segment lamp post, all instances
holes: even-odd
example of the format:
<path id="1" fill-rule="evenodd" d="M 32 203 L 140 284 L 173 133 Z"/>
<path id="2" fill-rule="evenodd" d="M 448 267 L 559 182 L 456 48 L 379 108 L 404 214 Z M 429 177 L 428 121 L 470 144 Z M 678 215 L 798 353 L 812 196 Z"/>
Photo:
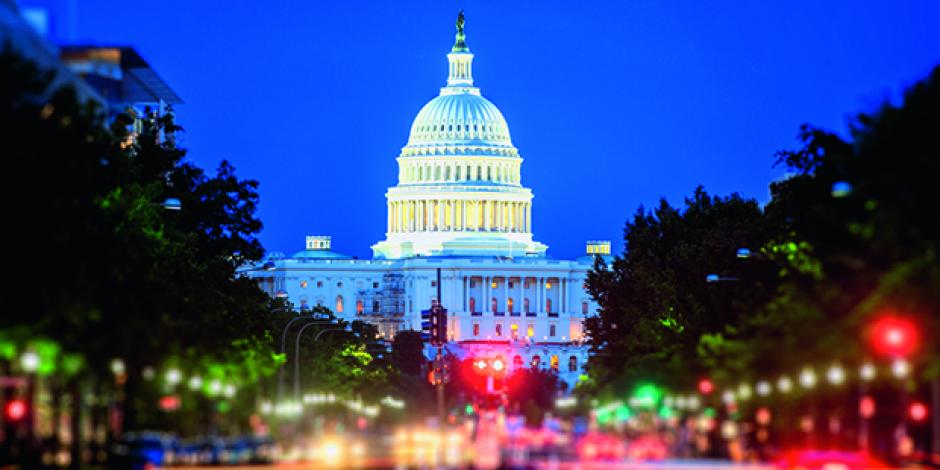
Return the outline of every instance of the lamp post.
<path id="1" fill-rule="evenodd" d="M 335 324 L 335 319 L 323 320 L 324 316 L 323 314 L 313 314 L 309 316 L 300 316 L 290 319 L 282 330 L 280 346 L 280 355 L 286 355 L 286 343 L 287 333 L 289 329 L 295 322 L 303 320 L 312 320 L 308 325 L 314 324 L 325 325 L 330 325 Z M 278 371 L 278 380 L 277 401 L 278 405 L 282 402 L 284 389 L 284 368 L 282 364 Z"/>
<path id="2" fill-rule="evenodd" d="M 306 324 L 301 328 L 296 337 L 295 344 L 294 377 L 294 398 L 296 402 L 300 402 L 300 369 L 299 365 L 300 353 L 300 340 L 304 331 L 310 326 L 317 324 L 319 322 L 312 322 L 307 324 Z M 314 338 L 314 342 L 318 341 L 323 334 L 330 332 L 344 332 L 348 333 L 352 332 L 351 325 L 347 324 L 344 328 L 333 328 L 320 331 Z"/>

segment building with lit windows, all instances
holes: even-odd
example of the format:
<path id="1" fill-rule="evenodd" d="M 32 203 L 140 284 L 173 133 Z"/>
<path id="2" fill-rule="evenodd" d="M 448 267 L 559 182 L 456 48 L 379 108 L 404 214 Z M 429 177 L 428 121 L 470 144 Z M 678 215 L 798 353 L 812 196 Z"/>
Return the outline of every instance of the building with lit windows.
<path id="1" fill-rule="evenodd" d="M 610 241 L 588 241 L 585 256 L 570 261 L 547 257 L 547 246 L 533 239 L 532 191 L 522 183 L 522 157 L 511 141 L 509 128 L 501 112 L 473 85 L 472 66 L 474 57 L 466 43 L 462 15 L 458 19 L 455 43 L 447 57 L 450 69 L 445 87 L 416 114 L 407 142 L 397 159 L 399 167 L 397 184 L 386 191 L 388 213 L 386 238 L 372 246 L 373 260 L 361 260 L 332 251 L 330 236 L 307 236 L 306 249 L 289 256 L 274 256 L 242 269 L 272 295 L 285 298 L 301 309 L 324 305 L 344 319 L 369 321 L 379 326 L 380 334 L 389 339 L 401 329 L 420 329 L 420 312 L 439 300 L 448 311 L 448 351 L 461 357 L 503 358 L 510 371 L 523 367 L 553 368 L 567 385 L 574 385 L 587 358 L 582 322 L 597 307 L 583 287 L 595 256 L 610 256 Z"/>

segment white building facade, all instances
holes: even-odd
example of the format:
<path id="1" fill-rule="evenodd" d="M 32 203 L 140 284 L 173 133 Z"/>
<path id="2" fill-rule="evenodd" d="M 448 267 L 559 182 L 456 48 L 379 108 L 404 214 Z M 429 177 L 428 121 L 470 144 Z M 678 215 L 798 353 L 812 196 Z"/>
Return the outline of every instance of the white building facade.
<path id="1" fill-rule="evenodd" d="M 408 141 L 398 158 L 398 182 L 386 192 L 388 210 L 386 238 L 372 246 L 373 260 L 360 260 L 331 251 L 331 237 L 307 236 L 306 249 L 291 256 L 275 256 L 242 270 L 271 295 L 286 298 L 301 310 L 324 305 L 342 319 L 375 322 L 382 336 L 390 340 L 399 329 L 421 329 L 421 312 L 439 300 L 448 311 L 449 352 L 462 357 L 502 357 L 510 372 L 523 367 L 554 369 L 569 387 L 575 384 L 587 359 L 587 347 L 584 343 L 583 319 L 597 308 L 583 286 L 595 256 L 610 256 L 609 241 L 587 242 L 587 255 L 570 261 L 547 257 L 547 246 L 533 239 L 532 191 L 522 185 L 522 158 L 511 142 L 508 125 L 499 110 L 473 86 L 472 69 L 473 56 L 465 42 L 462 14 L 458 19 L 456 42 L 448 55 L 449 75 L 439 94 L 420 110 L 412 125 Z M 442 278 L 438 300 L 438 269 Z"/>

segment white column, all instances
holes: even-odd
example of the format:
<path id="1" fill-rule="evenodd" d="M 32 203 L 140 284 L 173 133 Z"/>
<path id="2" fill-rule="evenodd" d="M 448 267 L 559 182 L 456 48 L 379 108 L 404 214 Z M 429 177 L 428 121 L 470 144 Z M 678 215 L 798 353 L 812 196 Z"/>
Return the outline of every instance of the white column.
<path id="1" fill-rule="evenodd" d="M 387 205 L 388 209 L 387 220 L 387 232 L 392 232 L 392 204 L 390 201 Z"/>

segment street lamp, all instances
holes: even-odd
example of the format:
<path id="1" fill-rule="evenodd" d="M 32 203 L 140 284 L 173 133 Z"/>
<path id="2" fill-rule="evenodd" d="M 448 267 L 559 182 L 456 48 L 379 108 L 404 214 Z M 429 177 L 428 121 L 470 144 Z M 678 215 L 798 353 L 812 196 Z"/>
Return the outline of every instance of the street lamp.
<path id="1" fill-rule="evenodd" d="M 770 383 L 766 381 L 761 381 L 756 384 L 756 392 L 759 396 L 764 397 L 769 396 L 772 390 L 772 387 Z"/>
<path id="2" fill-rule="evenodd" d="M 814 371 L 810 368 L 806 368 L 801 372 L 799 380 L 801 385 L 805 388 L 809 389 L 814 387 L 817 381 L 816 375 Z"/>
<path id="3" fill-rule="evenodd" d="M 906 378 L 910 371 L 910 365 L 906 360 L 902 358 L 898 358 L 893 361 L 891 365 L 892 373 L 896 378 L 901 379 Z"/>
<path id="4" fill-rule="evenodd" d="M 874 379 L 876 375 L 876 369 L 874 365 L 870 362 L 866 362 L 861 366 L 859 370 L 859 374 L 860 378 L 864 381 L 870 381 Z"/>
<path id="5" fill-rule="evenodd" d="M 751 257 L 752 255 L 751 250 L 747 248 L 742 247 L 737 250 L 736 255 L 737 258 L 746 259 Z"/>
<path id="6" fill-rule="evenodd" d="M 791 391 L 793 387 L 793 383 L 791 379 L 787 376 L 783 376 L 779 378 L 777 383 L 777 387 L 780 392 L 785 394 Z"/>
<path id="7" fill-rule="evenodd" d="M 40 358 L 38 354 L 34 351 L 28 350 L 21 355 L 20 360 L 20 365 L 23 370 L 24 371 L 30 374 L 35 373 L 39 369 L 40 365 Z"/>
<path id="8" fill-rule="evenodd" d="M 715 273 L 711 273 L 706 275 L 705 279 L 707 283 L 730 282 L 739 281 L 739 278 L 733 277 L 729 277 L 721 276 Z"/>
<path id="9" fill-rule="evenodd" d="M 836 385 L 840 385 L 844 382 L 845 376 L 845 372 L 843 368 L 837 364 L 833 364 L 827 371 L 827 379 L 831 384 Z"/>
<path id="10" fill-rule="evenodd" d="M 182 208 L 182 204 L 179 198 L 166 198 L 161 205 L 165 210 L 174 211 L 180 211 Z"/>
<path id="11" fill-rule="evenodd" d="M 331 325 L 335 323 L 336 319 L 330 317 L 328 321 L 323 321 L 324 317 L 319 314 L 312 314 L 308 316 L 297 316 L 288 321 L 282 331 L 280 346 L 280 354 L 286 358 L 286 345 L 287 333 L 289 329 L 295 322 L 303 320 L 311 320 L 309 324 Z M 284 387 L 285 373 L 283 365 L 278 369 L 278 386 L 277 395 L 278 403 L 280 403 L 283 397 Z"/>

